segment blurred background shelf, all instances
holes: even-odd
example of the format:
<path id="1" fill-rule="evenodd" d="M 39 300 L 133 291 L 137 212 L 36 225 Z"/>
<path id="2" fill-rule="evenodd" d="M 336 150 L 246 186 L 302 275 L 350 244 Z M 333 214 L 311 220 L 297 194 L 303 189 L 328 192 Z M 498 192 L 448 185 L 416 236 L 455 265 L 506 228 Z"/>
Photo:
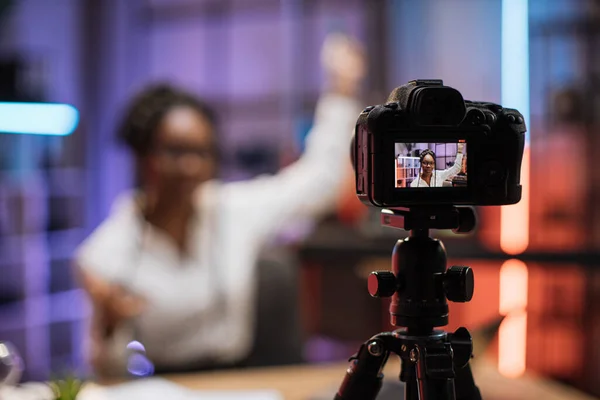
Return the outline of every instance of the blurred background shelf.
<path id="1" fill-rule="evenodd" d="M 31 327 L 44 326 L 54 323 L 81 321 L 90 315 L 90 310 L 87 305 L 80 300 L 83 295 L 82 289 L 71 289 L 37 297 L 33 297 L 23 300 L 10 302 L 0 305 L 0 320 L 4 321 L 0 328 L 0 332 L 19 330 L 24 330 Z M 33 309 L 43 309 L 44 313 L 36 313 L 32 318 L 28 318 L 28 310 Z"/>

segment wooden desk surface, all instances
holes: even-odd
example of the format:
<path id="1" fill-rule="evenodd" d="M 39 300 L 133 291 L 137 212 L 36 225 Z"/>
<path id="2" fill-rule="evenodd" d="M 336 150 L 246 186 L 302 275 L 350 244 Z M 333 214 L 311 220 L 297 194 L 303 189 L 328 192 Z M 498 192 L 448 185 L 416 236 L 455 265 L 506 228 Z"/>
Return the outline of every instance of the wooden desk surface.
<path id="1" fill-rule="evenodd" d="M 307 400 L 316 398 L 320 395 L 332 399 L 343 378 L 348 364 L 340 364 L 293 366 L 212 372 L 195 374 L 175 375 L 165 376 L 170 380 L 191 389 L 214 389 L 218 390 L 253 389 L 276 389 L 283 395 L 286 400 Z M 594 398 L 583 394 L 578 391 L 557 383 L 531 376 L 518 379 L 509 379 L 499 374 L 494 366 L 481 359 L 473 368 L 476 381 L 485 400 L 595 400 Z M 397 361 L 391 361 L 386 365 L 385 374 L 387 379 L 397 379 L 399 372 L 399 365 Z"/>

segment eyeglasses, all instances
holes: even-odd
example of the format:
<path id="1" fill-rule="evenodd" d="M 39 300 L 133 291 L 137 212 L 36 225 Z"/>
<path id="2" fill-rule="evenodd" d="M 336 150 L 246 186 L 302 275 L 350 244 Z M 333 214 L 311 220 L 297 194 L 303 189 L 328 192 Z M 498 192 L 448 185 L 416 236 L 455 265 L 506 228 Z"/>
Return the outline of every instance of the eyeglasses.
<path id="1" fill-rule="evenodd" d="M 155 149 L 155 153 L 161 155 L 166 156 L 168 159 L 175 160 L 182 158 L 183 156 L 192 155 L 197 157 L 201 159 L 210 159 L 215 157 L 215 153 L 214 149 L 204 148 L 194 148 L 175 146 L 164 146 L 164 147 Z"/>

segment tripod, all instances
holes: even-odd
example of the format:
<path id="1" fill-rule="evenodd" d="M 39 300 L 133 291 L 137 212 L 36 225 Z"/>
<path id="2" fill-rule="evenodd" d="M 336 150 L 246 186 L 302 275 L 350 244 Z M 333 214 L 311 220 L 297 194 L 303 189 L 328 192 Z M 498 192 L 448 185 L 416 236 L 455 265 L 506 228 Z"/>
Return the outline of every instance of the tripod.
<path id="1" fill-rule="evenodd" d="M 382 225 L 411 231 L 410 237 L 396 242 L 392 257 L 392 271 L 372 272 L 368 280 L 368 290 L 373 297 L 393 297 L 390 307 L 391 325 L 403 328 L 390 332 L 379 333 L 368 340 L 350 360 L 350 366 L 334 400 L 375 400 L 382 385 L 383 376 L 382 370 L 392 352 L 401 358 L 400 380 L 405 383 L 405 400 L 481 400 L 481 396 L 473 378 L 469 363 L 472 353 L 472 338 L 467 329 L 462 327 L 452 333 L 434 329 L 448 324 L 448 305 L 446 299 L 456 302 L 467 302 L 471 300 L 474 288 L 473 270 L 465 266 L 456 266 L 446 269 L 446 251 L 441 241 L 429 237 L 429 229 L 451 229 L 458 233 L 470 232 L 475 227 L 475 215 L 472 208 L 443 207 L 424 207 L 407 209 L 383 210 L 381 215 Z"/>

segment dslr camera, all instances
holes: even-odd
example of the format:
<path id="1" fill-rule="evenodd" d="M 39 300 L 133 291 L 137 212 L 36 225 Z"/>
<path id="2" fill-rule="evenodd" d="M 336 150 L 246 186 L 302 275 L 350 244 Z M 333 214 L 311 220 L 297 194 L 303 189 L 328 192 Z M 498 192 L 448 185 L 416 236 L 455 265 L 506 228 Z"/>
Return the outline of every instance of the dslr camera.
<path id="1" fill-rule="evenodd" d="M 385 208 L 448 205 L 505 205 L 518 203 L 521 199 L 520 170 L 524 147 L 526 127 L 523 117 L 517 110 L 505 108 L 497 104 L 464 100 L 459 90 L 444 85 L 442 80 L 416 80 L 392 90 L 386 104 L 366 107 L 357 120 L 351 151 L 355 172 L 357 194 L 363 203 Z"/>

